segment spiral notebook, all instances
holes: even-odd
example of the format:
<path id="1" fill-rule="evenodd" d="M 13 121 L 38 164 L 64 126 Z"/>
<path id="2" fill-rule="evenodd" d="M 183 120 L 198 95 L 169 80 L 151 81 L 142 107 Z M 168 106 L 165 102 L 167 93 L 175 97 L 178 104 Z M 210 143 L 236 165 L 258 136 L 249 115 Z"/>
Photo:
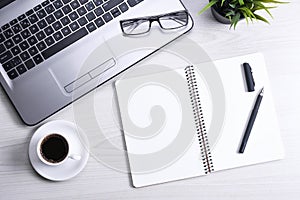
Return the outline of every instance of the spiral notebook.
<path id="1" fill-rule="evenodd" d="M 252 54 L 244 56 L 216 61 L 211 63 L 205 63 L 176 70 L 120 80 L 116 82 L 116 88 L 128 155 L 133 185 L 136 187 L 140 187 L 210 174 L 217 171 L 281 159 L 284 154 L 275 112 L 263 55 L 259 54 Z M 254 103 L 259 91 L 263 86 L 265 90 L 265 94 L 244 154 L 239 154 L 238 150 Z M 256 86 L 256 91 L 251 93 L 247 92 L 242 66 L 245 61 L 251 64 Z"/>

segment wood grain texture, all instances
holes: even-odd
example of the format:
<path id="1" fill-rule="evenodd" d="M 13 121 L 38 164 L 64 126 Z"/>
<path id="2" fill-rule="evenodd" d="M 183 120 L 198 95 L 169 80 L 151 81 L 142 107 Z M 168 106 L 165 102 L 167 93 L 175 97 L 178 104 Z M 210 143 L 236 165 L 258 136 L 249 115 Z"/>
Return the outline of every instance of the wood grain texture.
<path id="1" fill-rule="evenodd" d="M 83 171 L 76 178 L 63 182 L 50 182 L 37 175 L 32 168 L 29 162 L 27 152 L 30 139 L 37 127 L 27 127 L 20 120 L 4 92 L 0 88 L 0 199 L 128 199 L 204 199 L 208 200 L 219 199 L 247 199 L 251 200 L 268 199 L 276 200 L 287 199 L 299 199 L 300 193 L 300 125 L 300 36 L 300 20 L 298 16 L 300 9 L 300 1 L 292 0 L 290 4 L 283 5 L 273 11 L 274 17 L 270 25 L 255 23 L 247 26 L 245 22 L 241 22 L 235 31 L 229 30 L 228 26 L 215 22 L 209 11 L 198 17 L 197 12 L 206 4 L 206 0 L 183 0 L 195 20 L 195 28 L 186 36 L 198 43 L 208 54 L 213 59 L 217 59 L 231 57 L 260 51 L 265 55 L 281 131 L 286 153 L 285 160 L 220 172 L 206 177 L 196 178 L 139 189 L 132 188 L 128 173 L 115 170 L 103 164 L 92 155 Z M 115 145 L 123 148 L 118 116 L 109 106 L 102 106 L 97 120 L 102 121 L 104 132 L 115 138 Z M 110 82 L 98 90 L 100 100 L 111 106 L 114 93 L 112 82 Z M 73 121 L 74 107 L 70 106 L 47 120 L 62 119 Z M 115 160 L 115 164 L 126 168 L 126 156 L 116 161 L 116 155 L 108 149 L 101 153 L 108 159 Z M 76 103 L 81 106 L 85 106 L 86 97 Z M 97 134 L 97 130 L 91 128 L 90 132 Z"/>

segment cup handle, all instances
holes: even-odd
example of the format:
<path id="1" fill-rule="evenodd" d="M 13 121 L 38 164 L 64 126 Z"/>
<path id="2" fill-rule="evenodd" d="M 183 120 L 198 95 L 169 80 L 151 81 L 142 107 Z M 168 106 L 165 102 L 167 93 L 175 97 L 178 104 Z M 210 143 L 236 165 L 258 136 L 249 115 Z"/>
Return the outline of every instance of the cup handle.
<path id="1" fill-rule="evenodd" d="M 70 159 L 78 161 L 81 160 L 81 156 L 79 155 L 70 155 L 69 157 Z"/>

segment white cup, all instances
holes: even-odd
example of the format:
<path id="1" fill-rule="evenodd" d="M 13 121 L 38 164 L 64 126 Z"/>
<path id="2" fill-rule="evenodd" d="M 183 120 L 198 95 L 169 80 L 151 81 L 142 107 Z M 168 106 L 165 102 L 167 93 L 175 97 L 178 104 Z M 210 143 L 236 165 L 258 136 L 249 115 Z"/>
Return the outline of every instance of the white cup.
<path id="1" fill-rule="evenodd" d="M 76 161 L 81 160 L 81 156 L 79 155 L 71 154 L 70 151 L 70 143 L 66 136 L 56 133 L 52 133 L 45 136 L 39 140 L 37 147 L 37 154 L 40 160 L 47 165 L 52 166 L 57 166 L 63 164 L 66 160 L 71 159 Z"/>

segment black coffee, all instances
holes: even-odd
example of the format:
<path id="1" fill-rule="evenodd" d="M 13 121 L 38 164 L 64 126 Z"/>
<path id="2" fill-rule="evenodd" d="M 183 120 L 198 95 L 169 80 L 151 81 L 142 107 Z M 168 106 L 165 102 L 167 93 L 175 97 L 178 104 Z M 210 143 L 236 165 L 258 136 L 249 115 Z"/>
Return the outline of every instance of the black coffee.
<path id="1" fill-rule="evenodd" d="M 52 134 L 48 136 L 42 141 L 40 151 L 43 158 L 47 161 L 51 163 L 58 163 L 64 160 L 68 154 L 69 148 L 68 144 L 65 138 L 62 136 L 58 134 Z"/>

